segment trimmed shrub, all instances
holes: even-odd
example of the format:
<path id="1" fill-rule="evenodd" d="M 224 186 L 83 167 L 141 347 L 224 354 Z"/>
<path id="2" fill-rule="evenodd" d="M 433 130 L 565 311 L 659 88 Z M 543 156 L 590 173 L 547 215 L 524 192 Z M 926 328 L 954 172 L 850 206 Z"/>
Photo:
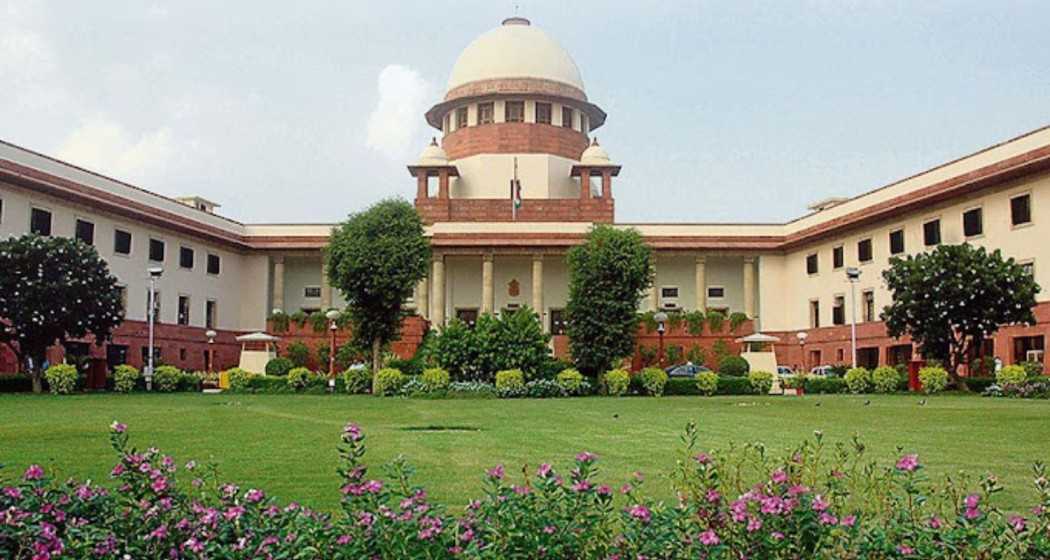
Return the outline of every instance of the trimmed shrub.
<path id="1" fill-rule="evenodd" d="M 1028 373 L 1022 365 L 1009 365 L 1003 367 L 1000 371 L 996 373 L 996 383 L 1001 386 L 1004 385 L 1019 385 L 1025 383 L 1029 377 Z"/>
<path id="2" fill-rule="evenodd" d="M 248 378 L 243 392 L 263 394 L 286 394 L 295 392 L 295 388 L 289 386 L 287 380 L 281 377 L 258 375 L 253 375 Z"/>
<path id="3" fill-rule="evenodd" d="M 760 395 L 768 394 L 772 387 L 773 383 L 773 375 L 771 372 L 761 371 L 755 371 L 748 373 L 747 378 L 753 392 Z"/>
<path id="4" fill-rule="evenodd" d="M 205 372 L 182 372 L 178 378 L 177 389 L 179 391 L 195 392 L 201 390 L 201 387 L 207 373 Z"/>
<path id="5" fill-rule="evenodd" d="M 50 388 L 51 393 L 56 394 L 67 394 L 71 393 L 75 390 L 78 378 L 78 371 L 73 365 L 65 364 L 57 364 L 49 367 L 45 372 L 45 378 Z"/>
<path id="6" fill-rule="evenodd" d="M 290 370 L 287 375 L 287 382 L 288 386 L 294 389 L 305 389 L 317 375 L 307 368 L 303 367 L 297 367 Z"/>
<path id="7" fill-rule="evenodd" d="M 679 378 L 669 378 L 668 382 L 665 388 L 664 395 L 687 396 L 697 396 L 701 394 L 697 387 L 696 383 L 694 379 L 677 377 Z"/>
<path id="8" fill-rule="evenodd" d="M 695 376 L 695 383 L 700 393 L 707 396 L 713 395 L 717 391 L 719 379 L 717 373 L 710 371 L 700 371 Z"/>
<path id="9" fill-rule="evenodd" d="M 730 330 L 735 331 L 748 320 L 748 316 L 742 312 L 734 312 L 729 315 Z"/>
<path id="10" fill-rule="evenodd" d="M 918 375 L 920 381 L 922 385 L 923 392 L 927 394 L 933 394 L 944 390 L 947 385 L 949 377 L 945 369 L 938 367 L 924 367 L 919 370 Z"/>
<path id="11" fill-rule="evenodd" d="M 630 383 L 630 375 L 625 369 L 615 369 L 607 372 L 603 375 L 602 382 L 608 395 L 613 396 L 622 396 L 627 393 Z"/>
<path id="12" fill-rule="evenodd" d="M 469 399 L 474 398 L 485 399 L 498 397 L 495 387 L 491 384 L 482 382 L 472 381 L 470 382 L 454 382 L 450 383 L 447 395 L 450 398 L 462 398 Z"/>
<path id="13" fill-rule="evenodd" d="M 382 368 L 375 375 L 372 382 L 372 393 L 377 396 L 389 396 L 397 394 L 406 381 L 404 376 L 400 370 L 393 368 Z"/>
<path id="14" fill-rule="evenodd" d="M 568 368 L 563 370 L 556 375 L 556 380 L 559 385 L 564 390 L 566 394 L 573 395 L 579 394 L 583 385 L 584 379 L 581 373 L 577 370 L 573 368 Z"/>
<path id="15" fill-rule="evenodd" d="M 838 377 L 828 377 L 808 376 L 805 382 L 804 391 L 813 394 L 837 394 L 846 392 L 847 388 L 845 380 Z"/>
<path id="16" fill-rule="evenodd" d="M 664 392 L 668 377 L 667 373 L 663 370 L 658 368 L 644 368 L 639 375 L 642 386 L 647 394 L 654 396 L 661 396 Z"/>
<path id="17" fill-rule="evenodd" d="M 265 370 L 266 375 L 282 377 L 288 375 L 289 371 L 297 365 L 291 359 L 283 357 L 277 357 L 266 363 Z"/>
<path id="18" fill-rule="evenodd" d="M 289 344 L 285 351 L 287 359 L 296 367 L 304 367 L 307 365 L 311 353 L 309 347 L 304 343 L 300 341 L 296 341 Z"/>
<path id="19" fill-rule="evenodd" d="M 450 375 L 447 370 L 440 368 L 428 368 L 423 371 L 421 377 L 421 381 L 428 391 L 443 390 L 447 389 L 450 383 Z"/>
<path id="20" fill-rule="evenodd" d="M 239 368 L 232 368 L 224 372 L 228 375 L 229 388 L 233 391 L 242 391 L 248 388 L 248 384 L 251 378 L 257 376 L 253 373 Z"/>
<path id="21" fill-rule="evenodd" d="M 421 357 L 417 356 L 407 360 L 399 358 L 397 358 L 387 361 L 387 367 L 388 367 L 400 370 L 406 377 L 415 377 L 423 374 L 425 364 Z"/>
<path id="22" fill-rule="evenodd" d="M 719 362 L 718 372 L 720 375 L 741 377 L 746 375 L 749 371 L 750 367 L 746 360 L 739 356 L 734 356 L 730 355 L 722 358 Z"/>
<path id="23" fill-rule="evenodd" d="M 507 398 L 523 396 L 525 389 L 525 375 L 520 369 L 500 370 L 495 375 L 495 388 L 500 397 Z"/>
<path id="24" fill-rule="evenodd" d="M 538 378 L 556 380 L 556 376 L 563 371 L 574 368 L 572 362 L 560 359 L 550 358 L 552 359 L 545 360 L 537 373 Z"/>
<path id="25" fill-rule="evenodd" d="M 847 371 L 844 378 L 849 391 L 855 394 L 864 393 L 870 391 L 872 382 L 872 377 L 870 372 L 866 368 L 860 367 L 856 367 Z"/>
<path id="26" fill-rule="evenodd" d="M 178 388 L 183 372 L 174 366 L 167 365 L 163 365 L 155 368 L 153 376 L 153 385 L 155 390 L 162 392 L 175 392 Z"/>
<path id="27" fill-rule="evenodd" d="M 1027 373 L 1029 379 L 1036 379 L 1043 376 L 1044 368 L 1042 362 L 1036 361 L 1024 361 L 1021 365 Z"/>
<path id="28" fill-rule="evenodd" d="M 139 380 L 141 376 L 140 371 L 136 368 L 127 364 L 117 365 L 113 372 L 114 382 L 114 387 L 117 392 L 128 393 L 136 389 Z"/>
<path id="29" fill-rule="evenodd" d="M 528 398 L 557 398 L 567 396 L 566 392 L 556 380 L 546 379 L 536 379 L 525 384 L 525 393 Z"/>
<path id="30" fill-rule="evenodd" d="M 372 375 L 370 370 L 366 367 L 356 367 L 350 368 L 343 372 L 342 377 L 344 388 L 347 392 L 352 394 L 363 393 L 367 393 L 372 382 Z"/>
<path id="31" fill-rule="evenodd" d="M 718 384 L 716 394 L 721 395 L 748 395 L 754 392 L 747 377 L 742 377 L 728 376 L 718 375 Z"/>
<path id="32" fill-rule="evenodd" d="M 872 384 L 876 393 L 891 393 L 897 391 L 900 385 L 901 376 L 894 367 L 887 366 L 883 366 L 875 369 L 871 374 Z"/>

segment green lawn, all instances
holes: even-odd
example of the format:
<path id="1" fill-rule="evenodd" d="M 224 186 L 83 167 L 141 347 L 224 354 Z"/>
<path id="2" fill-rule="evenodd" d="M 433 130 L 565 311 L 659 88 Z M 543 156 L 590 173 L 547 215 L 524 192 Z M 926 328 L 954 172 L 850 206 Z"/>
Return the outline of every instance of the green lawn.
<path id="1" fill-rule="evenodd" d="M 874 456 L 892 461 L 897 444 L 916 453 L 936 474 L 964 469 L 970 473 L 996 472 L 1006 487 L 1000 505 L 1011 508 L 1027 507 L 1035 495 L 1029 488 L 1030 463 L 1050 460 L 1049 432 L 1050 402 L 939 395 L 921 407 L 917 396 L 871 396 L 872 405 L 863 407 L 864 396 L 742 397 L 597 398 L 541 400 L 408 400 L 362 396 L 143 394 L 65 396 L 0 395 L 0 462 L 7 464 L 7 477 L 21 472 L 30 462 L 39 462 L 64 474 L 104 480 L 115 459 L 108 445 L 107 427 L 115 418 L 129 425 L 133 442 L 142 447 L 154 445 L 182 460 L 214 460 L 226 479 L 266 489 L 272 495 L 329 510 L 338 504 L 335 443 L 346 420 L 357 421 L 368 434 L 369 465 L 377 466 L 403 453 L 417 469 L 417 478 L 437 500 L 459 507 L 478 494 L 483 470 L 496 463 L 506 463 L 508 472 L 519 472 L 520 465 L 551 461 L 564 468 L 576 451 L 589 450 L 601 456 L 602 480 L 619 483 L 637 469 L 648 474 L 648 491 L 669 495 L 665 477 L 673 466 L 682 427 L 690 420 L 699 421 L 704 447 L 722 447 L 729 442 L 762 441 L 778 451 L 793 446 L 819 428 L 829 441 L 842 441 L 859 432 Z M 407 428 L 439 425 L 475 428 L 471 431 L 414 431 Z"/>

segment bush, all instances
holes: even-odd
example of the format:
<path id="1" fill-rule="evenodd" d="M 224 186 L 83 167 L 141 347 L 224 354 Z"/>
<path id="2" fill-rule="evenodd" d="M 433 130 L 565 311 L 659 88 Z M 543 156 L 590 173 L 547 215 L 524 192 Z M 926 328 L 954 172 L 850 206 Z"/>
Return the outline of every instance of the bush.
<path id="1" fill-rule="evenodd" d="M 450 375 L 448 371 L 441 368 L 429 368 L 424 370 L 421 376 L 421 380 L 428 391 L 442 390 L 446 390 L 450 383 Z"/>
<path id="2" fill-rule="evenodd" d="M 431 337 L 424 353 L 431 362 L 449 371 L 452 378 L 458 381 L 467 380 L 492 381 L 494 372 L 518 368 L 528 377 L 542 374 L 551 362 L 549 344 L 550 336 L 544 333 L 537 315 L 530 308 L 526 307 L 497 317 L 489 314 L 480 316 L 473 328 L 467 327 L 462 321 L 454 320 Z"/>
<path id="3" fill-rule="evenodd" d="M 641 383 L 646 393 L 652 396 L 662 396 L 668 379 L 668 375 L 664 370 L 657 368 L 645 368 L 640 373 Z"/>
<path id="4" fill-rule="evenodd" d="M 231 368 L 225 372 L 227 376 L 229 384 L 229 389 L 232 391 L 242 391 L 248 388 L 248 384 L 252 377 L 257 377 L 254 373 L 238 368 Z"/>
<path id="5" fill-rule="evenodd" d="M 630 384 L 630 375 L 625 369 L 615 369 L 607 372 L 603 375 L 602 382 L 608 395 L 613 396 L 622 396 L 626 394 Z"/>
<path id="6" fill-rule="evenodd" d="M 808 393 L 815 394 L 835 394 L 844 393 L 848 390 L 844 379 L 836 377 L 830 377 L 808 376 L 805 382 L 804 390 Z"/>
<path id="7" fill-rule="evenodd" d="M 136 389 L 139 380 L 141 376 L 140 371 L 136 368 L 127 364 L 117 365 L 113 372 L 114 382 L 114 387 L 117 392 L 128 393 Z"/>
<path id="8" fill-rule="evenodd" d="M 741 312 L 734 312 L 729 315 L 730 329 L 731 331 L 735 331 L 749 319 L 745 313 Z"/>
<path id="9" fill-rule="evenodd" d="M 520 369 L 501 370 L 495 374 L 495 388 L 500 397 L 505 398 L 519 397 L 524 395 L 525 387 L 524 374 Z"/>
<path id="10" fill-rule="evenodd" d="M 573 368 L 567 368 L 558 373 L 556 377 L 557 382 L 567 394 L 572 395 L 580 394 L 584 381 L 582 374 L 577 370 Z"/>
<path id="11" fill-rule="evenodd" d="M 995 378 L 991 377 L 966 377 L 965 380 L 969 389 L 974 392 L 981 393 L 987 390 L 992 385 L 996 384 Z"/>
<path id="12" fill-rule="evenodd" d="M 296 366 L 291 359 L 283 357 L 277 357 L 266 363 L 265 370 L 266 375 L 283 377 L 287 375 L 292 368 Z"/>
<path id="13" fill-rule="evenodd" d="M 899 389 L 901 381 L 901 376 L 895 368 L 888 366 L 883 366 L 875 369 L 871 375 L 872 382 L 875 392 L 880 393 L 892 393 Z"/>
<path id="14" fill-rule="evenodd" d="M 298 390 L 305 389 L 314 379 L 319 377 L 306 367 L 296 367 L 287 372 L 287 383 L 289 387 Z"/>
<path id="15" fill-rule="evenodd" d="M 474 382 L 451 382 L 446 395 L 450 398 L 497 398 L 498 394 L 494 386 L 488 383 L 472 381 Z"/>
<path id="16" fill-rule="evenodd" d="M 1003 367 L 1000 371 L 996 373 L 996 383 L 1001 386 L 1006 385 L 1019 385 L 1025 383 L 1029 377 L 1028 373 L 1022 365 L 1009 365 Z"/>
<path id="17" fill-rule="evenodd" d="M 51 394 L 68 394 L 73 392 L 76 388 L 79 373 L 73 365 L 65 364 L 57 364 L 49 367 L 45 373 L 45 378 L 50 387 Z"/>
<path id="18" fill-rule="evenodd" d="M 715 372 L 709 371 L 700 371 L 695 376 L 695 383 L 700 393 L 707 396 L 713 395 L 717 391 L 719 378 Z"/>
<path id="19" fill-rule="evenodd" d="M 343 372 L 342 377 L 345 391 L 352 394 L 363 393 L 367 393 L 372 382 L 372 375 L 370 370 L 366 367 L 352 367 Z"/>
<path id="20" fill-rule="evenodd" d="M 720 375 L 741 377 L 746 375 L 750 368 L 748 362 L 743 358 L 739 356 L 734 356 L 730 355 L 722 358 L 719 362 L 719 367 L 718 372 Z"/>
<path id="21" fill-rule="evenodd" d="M 162 365 L 155 368 L 153 376 L 153 385 L 155 390 L 162 392 L 175 392 L 178 388 L 183 372 L 174 366 Z"/>
<path id="22" fill-rule="evenodd" d="M 755 393 L 748 378 L 746 377 L 725 376 L 719 375 L 716 394 L 721 395 L 749 395 Z"/>
<path id="23" fill-rule="evenodd" d="M 948 374 L 945 369 L 938 367 L 924 367 L 919 370 L 918 375 L 920 381 L 922 385 L 923 392 L 927 394 L 933 394 L 942 391 L 946 388 L 948 381 Z"/>
<path id="24" fill-rule="evenodd" d="M 253 375 L 247 379 L 245 387 L 240 391 L 244 392 L 262 394 L 286 394 L 295 392 L 295 388 L 288 385 L 287 378 L 273 376 L 257 375 Z"/>
<path id="25" fill-rule="evenodd" d="M 871 373 L 866 368 L 860 367 L 856 367 L 847 371 L 844 378 L 849 391 L 855 394 L 866 393 L 871 389 L 872 379 Z"/>
<path id="26" fill-rule="evenodd" d="M 748 374 L 747 379 L 754 393 L 761 395 L 768 394 L 772 388 L 773 382 L 773 374 L 765 371 L 753 371 Z"/>
<path id="27" fill-rule="evenodd" d="M 406 381 L 401 371 L 393 368 L 383 368 L 376 373 L 373 379 L 372 386 L 372 394 L 378 396 L 390 396 L 395 395 L 400 391 L 402 386 Z"/>
<path id="28" fill-rule="evenodd" d="M 285 352 L 287 359 L 292 363 L 294 367 L 305 367 L 308 363 L 311 352 L 308 346 L 304 343 L 300 341 L 295 341 L 288 345 Z"/>
<path id="29" fill-rule="evenodd" d="M 1026 361 L 1021 364 L 1027 373 L 1030 380 L 1039 378 L 1043 376 L 1044 368 L 1043 363 L 1038 361 Z"/>
<path id="30" fill-rule="evenodd" d="M 201 372 L 182 372 L 178 379 L 177 390 L 180 391 L 196 392 L 201 390 L 202 383 L 207 375 L 207 372 L 199 371 Z"/>
<path id="31" fill-rule="evenodd" d="M 406 377 L 414 377 L 422 375 L 424 371 L 424 360 L 419 356 L 414 356 L 413 358 L 405 360 L 406 359 L 396 358 L 391 360 L 387 363 L 387 367 L 400 370 Z"/>
<path id="32" fill-rule="evenodd" d="M 553 380 L 547 379 L 538 379 L 527 382 L 525 386 L 525 393 L 528 398 L 555 398 L 568 396 L 560 384 Z"/>

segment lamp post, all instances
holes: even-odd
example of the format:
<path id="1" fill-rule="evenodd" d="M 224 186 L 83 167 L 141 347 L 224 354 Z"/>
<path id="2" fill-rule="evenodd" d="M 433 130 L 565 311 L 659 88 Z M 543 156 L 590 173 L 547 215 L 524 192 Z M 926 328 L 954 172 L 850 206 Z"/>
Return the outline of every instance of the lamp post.
<path id="1" fill-rule="evenodd" d="M 208 329 L 205 334 L 208 339 L 208 358 L 207 371 L 210 373 L 214 371 L 214 341 L 217 336 L 217 332 L 214 330 Z"/>
<path id="2" fill-rule="evenodd" d="M 800 347 L 800 351 L 802 355 L 801 363 L 802 365 L 802 372 L 807 374 L 807 359 L 805 351 L 805 344 L 809 334 L 804 331 L 800 331 L 796 334 Z"/>
<path id="3" fill-rule="evenodd" d="M 336 346 L 336 335 L 337 327 L 336 320 L 340 315 L 339 311 L 333 309 L 326 312 L 326 317 L 329 321 L 330 340 L 329 357 L 329 378 L 328 385 L 330 390 L 334 391 L 335 383 L 335 368 Z"/>
<path id="4" fill-rule="evenodd" d="M 156 317 L 156 281 L 163 273 L 163 267 L 150 267 L 148 270 L 150 284 L 149 289 L 148 308 L 147 312 L 148 320 L 148 362 L 144 376 L 145 378 L 147 391 L 152 391 L 152 381 L 154 369 L 154 361 L 155 351 L 154 336 Z"/>
<path id="5" fill-rule="evenodd" d="M 655 314 L 653 318 L 657 323 L 657 330 L 659 339 L 658 354 L 658 366 L 663 367 L 664 361 L 664 336 L 666 328 L 665 325 L 668 318 L 667 314 L 661 311 Z"/>
<path id="6" fill-rule="evenodd" d="M 856 329 L 856 301 L 855 297 L 856 285 L 861 275 L 861 269 L 854 267 L 850 267 L 846 269 L 847 278 L 851 286 L 851 342 L 852 364 L 853 369 L 857 367 Z"/>

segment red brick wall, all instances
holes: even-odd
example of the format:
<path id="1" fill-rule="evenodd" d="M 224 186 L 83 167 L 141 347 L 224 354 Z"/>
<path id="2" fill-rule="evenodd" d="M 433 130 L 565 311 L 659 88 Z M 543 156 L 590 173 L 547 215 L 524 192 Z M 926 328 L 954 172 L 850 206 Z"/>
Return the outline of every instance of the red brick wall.
<path id="1" fill-rule="evenodd" d="M 715 343 L 720 340 L 725 341 L 730 354 L 739 354 L 742 346 L 735 339 L 752 334 L 754 330 L 753 321 L 748 321 L 739 326 L 736 330 L 731 331 L 728 320 L 725 320 L 721 332 L 713 332 L 705 325 L 702 333 L 698 336 L 690 334 L 687 330 L 687 326 L 684 322 L 676 328 L 667 330 L 664 336 L 664 346 L 665 350 L 671 346 L 680 346 L 682 350 L 682 359 L 685 360 L 687 354 L 693 346 L 698 346 L 705 352 L 706 358 L 704 365 L 717 371 L 717 364 L 713 350 Z M 659 345 L 659 333 L 647 331 L 645 326 L 641 324 L 637 337 L 637 346 L 658 349 Z M 640 369 L 643 365 L 640 352 L 636 351 L 632 361 L 632 369 Z"/>
<path id="2" fill-rule="evenodd" d="M 611 223 L 614 218 L 614 201 L 610 199 L 593 198 L 584 200 L 574 198 L 570 199 L 525 199 L 517 212 L 517 221 L 530 222 L 572 222 L 576 221 L 606 223 Z M 416 207 L 426 223 L 450 221 L 457 222 L 512 222 L 511 204 L 509 197 L 504 199 L 439 199 L 435 198 L 415 199 Z"/>
<path id="3" fill-rule="evenodd" d="M 444 137 L 442 146 L 451 161 L 478 154 L 509 153 L 539 153 L 555 155 L 574 160 L 578 160 L 588 145 L 587 137 L 577 130 L 550 124 L 512 122 L 508 123 L 493 123 L 457 129 Z"/>
<path id="4" fill-rule="evenodd" d="M 319 333 L 314 331 L 312 325 L 308 322 L 302 326 L 293 323 L 289 325 L 288 331 L 280 332 L 275 332 L 271 321 L 268 325 L 268 332 L 281 338 L 278 344 L 278 355 L 285 355 L 289 345 L 296 342 L 301 342 L 311 349 L 311 357 L 307 367 L 319 370 L 326 370 L 329 364 L 320 364 L 316 362 L 316 351 L 319 346 L 330 347 L 330 332 L 326 331 Z M 391 351 L 403 359 L 411 358 L 422 341 L 423 337 L 429 326 L 427 321 L 417 316 L 405 317 L 402 323 L 400 339 L 391 344 Z M 349 328 L 336 330 L 336 347 L 341 346 L 351 338 L 352 334 Z"/>

